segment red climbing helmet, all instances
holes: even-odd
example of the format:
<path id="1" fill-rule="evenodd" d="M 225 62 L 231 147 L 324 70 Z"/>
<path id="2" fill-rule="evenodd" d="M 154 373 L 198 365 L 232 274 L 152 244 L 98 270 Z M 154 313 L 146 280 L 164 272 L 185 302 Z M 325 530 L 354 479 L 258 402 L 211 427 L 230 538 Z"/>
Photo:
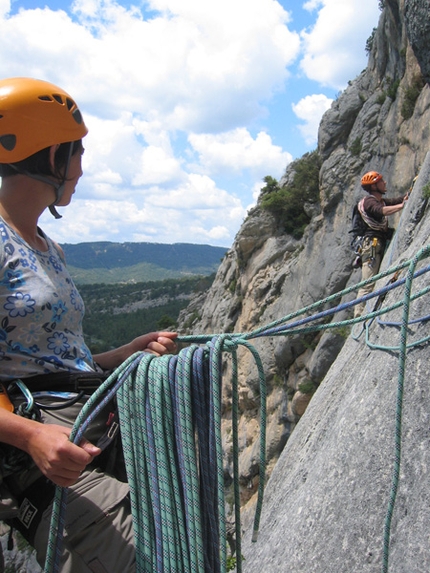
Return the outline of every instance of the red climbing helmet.
<path id="1" fill-rule="evenodd" d="M 379 181 L 383 179 L 382 175 L 375 171 L 368 171 L 361 179 L 361 185 L 364 186 L 375 184 Z"/>

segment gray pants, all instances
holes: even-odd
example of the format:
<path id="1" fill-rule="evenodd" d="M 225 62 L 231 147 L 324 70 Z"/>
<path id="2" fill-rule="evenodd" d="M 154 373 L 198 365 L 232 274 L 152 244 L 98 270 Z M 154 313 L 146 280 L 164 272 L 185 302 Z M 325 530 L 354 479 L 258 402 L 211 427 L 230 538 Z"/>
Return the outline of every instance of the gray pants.
<path id="1" fill-rule="evenodd" d="M 114 470 L 110 476 L 97 468 L 83 472 L 76 484 L 68 488 L 64 535 L 60 569 L 61 573 L 135 573 L 135 555 L 134 536 L 130 505 L 128 484 L 116 478 Z M 52 503 L 45 511 L 35 536 L 34 545 L 39 563 L 43 567 L 45 563 L 52 508 Z M 43 412 L 43 423 L 53 423 L 71 427 L 81 407 L 77 404 L 64 410 Z M 95 444 L 104 431 L 106 417 L 101 415 L 99 419 L 87 429 L 85 437 Z M 17 476 L 23 487 L 39 472 L 33 468 L 25 475 Z"/>

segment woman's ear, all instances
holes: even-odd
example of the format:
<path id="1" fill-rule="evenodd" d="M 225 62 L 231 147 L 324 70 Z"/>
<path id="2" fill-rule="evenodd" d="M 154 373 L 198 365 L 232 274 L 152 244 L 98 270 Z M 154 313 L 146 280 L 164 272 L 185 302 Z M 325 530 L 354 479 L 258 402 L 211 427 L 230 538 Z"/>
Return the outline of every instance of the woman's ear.
<path id="1" fill-rule="evenodd" d="M 49 150 L 49 161 L 52 173 L 55 173 L 55 155 L 60 146 L 60 144 L 54 144 L 56 145 L 52 145 Z"/>

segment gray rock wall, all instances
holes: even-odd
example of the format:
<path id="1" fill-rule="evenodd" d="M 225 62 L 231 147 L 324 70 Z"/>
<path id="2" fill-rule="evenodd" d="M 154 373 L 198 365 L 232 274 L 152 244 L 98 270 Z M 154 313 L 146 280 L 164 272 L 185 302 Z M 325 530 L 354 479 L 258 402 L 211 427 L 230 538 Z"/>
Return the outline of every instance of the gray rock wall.
<path id="1" fill-rule="evenodd" d="M 405 21 L 409 38 L 415 54 L 420 64 L 421 69 L 426 82 L 430 84 L 430 55 L 428 43 L 428 39 L 430 34 L 430 28 L 429 7 L 428 3 L 423 0 L 405 0 Z"/>
<path id="2" fill-rule="evenodd" d="M 370 346 L 394 347 L 400 344 L 399 327 L 382 325 L 375 320 L 369 330 L 369 345 L 360 327 L 355 327 L 354 336 L 348 339 L 291 436 L 272 473 L 266 489 L 258 543 L 250 543 L 251 532 L 247 530 L 242 551 L 246 559 L 243 570 L 247 573 L 259 572 L 263 569 L 273 573 L 289 571 L 296 573 L 342 573 L 347 572 L 376 573 L 382 570 L 384 524 L 390 498 L 395 452 L 396 411 L 398 403 L 402 404 L 402 442 L 399 486 L 392 520 L 388 571 L 398 573 L 424 573 L 430 570 L 430 490 L 429 486 L 430 454 L 430 388 L 428 384 L 430 345 L 426 343 L 407 350 L 402 402 L 398 401 L 400 373 L 398 351 L 375 348 Z M 413 227 L 409 224 L 417 210 L 422 208 L 422 187 L 430 181 L 430 154 L 423 167 L 409 204 L 402 217 L 393 251 L 393 260 L 410 258 L 425 245 L 429 245 L 430 223 L 428 212 Z M 409 328 L 408 344 L 430 336 L 428 322 L 419 322 Z M 410 319 L 428 315 L 429 294 L 418 299 L 411 304 Z M 414 281 L 413 292 L 417 293 L 429 284 L 429 273 Z M 389 306 L 404 296 L 403 289 L 397 289 L 387 296 L 384 304 Z M 401 310 L 390 312 L 389 321 L 401 321 Z M 430 266 L 430 258 L 426 258 L 418 267 Z M 388 279 L 382 279 L 377 286 L 385 285 Z"/>

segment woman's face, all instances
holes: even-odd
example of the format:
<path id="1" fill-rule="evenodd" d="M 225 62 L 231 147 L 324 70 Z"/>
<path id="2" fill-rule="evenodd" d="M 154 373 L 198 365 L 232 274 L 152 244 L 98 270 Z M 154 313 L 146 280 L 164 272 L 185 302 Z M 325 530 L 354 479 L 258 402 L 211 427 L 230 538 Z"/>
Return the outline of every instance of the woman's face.
<path id="1" fill-rule="evenodd" d="M 67 180 L 65 182 L 64 192 L 61 199 L 58 204 L 60 206 L 64 206 L 69 204 L 78 182 L 83 173 L 82 168 L 82 157 L 84 150 L 83 148 L 72 155 L 67 176 Z"/>

